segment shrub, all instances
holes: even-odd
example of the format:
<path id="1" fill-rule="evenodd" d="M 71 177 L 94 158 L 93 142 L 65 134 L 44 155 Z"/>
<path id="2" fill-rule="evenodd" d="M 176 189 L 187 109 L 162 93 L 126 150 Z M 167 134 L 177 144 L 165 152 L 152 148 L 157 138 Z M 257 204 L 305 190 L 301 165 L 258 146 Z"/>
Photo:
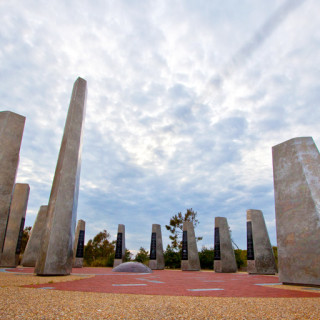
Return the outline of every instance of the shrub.
<path id="1" fill-rule="evenodd" d="M 199 256 L 201 269 L 213 269 L 214 257 L 214 250 L 213 248 L 209 248 L 209 249 L 203 246 L 200 252 L 199 251 Z"/>

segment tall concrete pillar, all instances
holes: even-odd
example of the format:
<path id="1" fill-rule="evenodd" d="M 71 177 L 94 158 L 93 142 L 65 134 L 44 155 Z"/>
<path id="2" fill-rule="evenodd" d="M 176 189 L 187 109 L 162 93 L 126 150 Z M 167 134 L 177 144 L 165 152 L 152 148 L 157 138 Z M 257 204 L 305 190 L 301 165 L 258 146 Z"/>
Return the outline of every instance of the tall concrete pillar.
<path id="1" fill-rule="evenodd" d="M 200 269 L 200 262 L 196 241 L 193 223 L 189 221 L 185 221 L 183 224 L 183 230 L 182 247 L 182 251 L 181 270 L 184 271 L 199 271 Z"/>
<path id="2" fill-rule="evenodd" d="M 320 157 L 319 152 L 311 136 L 292 139 L 277 145 L 272 148 L 273 156 L 273 168 L 275 200 L 276 222 L 278 253 L 279 280 L 284 283 L 293 284 L 301 284 L 320 285 Z"/>
<path id="3" fill-rule="evenodd" d="M 20 149 L 24 129 L 25 121 L 25 117 L 8 111 L 0 112 L 0 262 L 1 260 L 1 255 L 3 247 L 5 235 L 9 212 L 10 204 L 18 166 Z"/>
<path id="4" fill-rule="evenodd" d="M 16 267 L 19 263 L 19 257 L 21 250 L 21 244 L 23 233 L 26 213 L 28 202 L 30 188 L 28 184 L 24 184 L 16 183 L 15 186 L 12 199 L 6 233 L 1 260 L 1 266 L 6 267 Z"/>
<path id="5" fill-rule="evenodd" d="M 35 271 L 36 275 L 66 275 L 70 274 L 72 269 L 74 238 L 77 214 L 77 206 L 80 178 L 81 156 L 82 135 L 84 123 L 87 89 L 87 84 L 84 79 L 78 78 L 74 85 L 60 150 L 48 205 L 48 216 L 39 257 L 36 264 Z"/>
<path id="6" fill-rule="evenodd" d="M 277 269 L 273 252 L 262 211 L 258 210 L 249 209 L 247 212 L 247 272 L 250 274 L 275 274 L 277 271 Z"/>
<path id="7" fill-rule="evenodd" d="M 78 220 L 78 222 L 75 234 L 74 253 L 73 263 L 73 267 L 76 268 L 82 268 L 83 266 L 84 249 L 85 237 L 85 221 L 83 220 Z"/>
<path id="8" fill-rule="evenodd" d="M 214 271 L 221 273 L 232 273 L 237 272 L 237 266 L 234 251 L 232 244 L 229 227 L 226 218 L 222 217 L 215 217 L 214 248 Z"/>
<path id="9" fill-rule="evenodd" d="M 46 226 L 47 215 L 48 211 L 48 206 L 46 205 L 39 208 L 38 214 L 32 229 L 31 230 L 30 236 L 25 249 L 22 260 L 21 264 L 26 267 L 35 267 L 36 262 L 40 251 L 42 239 Z"/>
<path id="10" fill-rule="evenodd" d="M 163 250 L 162 238 L 161 229 L 161 225 L 157 224 L 153 224 L 152 227 L 151 239 L 150 252 L 149 268 L 153 270 L 163 270 L 165 266 Z"/>
<path id="11" fill-rule="evenodd" d="M 124 262 L 125 256 L 125 225 L 121 224 L 119 224 L 118 227 L 117 240 L 116 245 L 116 249 L 114 263 L 113 267 L 115 267 Z"/>

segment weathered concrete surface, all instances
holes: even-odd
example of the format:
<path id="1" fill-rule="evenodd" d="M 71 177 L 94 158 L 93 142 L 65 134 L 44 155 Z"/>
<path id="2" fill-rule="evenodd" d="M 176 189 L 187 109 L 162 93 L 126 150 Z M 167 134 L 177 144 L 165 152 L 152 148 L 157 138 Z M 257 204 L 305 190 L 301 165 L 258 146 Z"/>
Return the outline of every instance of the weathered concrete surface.
<path id="1" fill-rule="evenodd" d="M 46 223 L 48 210 L 48 206 L 46 205 L 39 208 L 38 214 L 33 227 L 31 230 L 30 236 L 24 252 L 21 264 L 26 267 L 34 267 L 35 265 L 40 251 L 42 238 L 46 227 Z"/>
<path id="2" fill-rule="evenodd" d="M 114 266 L 114 268 L 124 262 L 125 256 L 125 225 L 121 224 L 118 225 L 118 230 L 116 248 L 115 256 L 113 268 Z"/>
<path id="3" fill-rule="evenodd" d="M 21 241 L 23 233 L 26 212 L 27 208 L 30 189 L 29 184 L 22 184 L 18 183 L 15 184 L 10 210 L 6 233 L 1 260 L 1 266 L 6 267 L 16 267 L 19 262 L 19 257 L 21 250 Z"/>
<path id="4" fill-rule="evenodd" d="M 252 231 L 253 253 L 253 258 L 248 256 L 247 265 L 247 272 L 250 274 L 275 274 L 277 271 L 275 260 L 272 248 L 266 226 L 262 211 L 258 210 L 250 209 L 247 212 L 247 235 L 249 234 L 248 229 L 250 223 Z M 249 245 L 249 239 L 247 239 L 247 253 L 250 250 Z"/>
<path id="5" fill-rule="evenodd" d="M 200 262 L 198 252 L 195 235 L 193 223 L 189 221 L 185 221 L 183 224 L 183 234 L 184 232 L 183 239 L 182 251 L 181 270 L 184 271 L 199 271 L 200 269 Z M 185 249 L 187 249 L 187 252 L 185 252 Z"/>
<path id="6" fill-rule="evenodd" d="M 36 264 L 35 271 L 36 275 L 69 275 L 72 269 L 73 255 L 74 237 L 77 214 L 77 206 L 80 178 L 82 134 L 84 125 L 85 110 L 87 91 L 87 84 L 84 79 L 78 78 L 74 85 L 60 150 L 48 206 L 48 213 L 47 224 L 43 239 L 39 257 Z"/>
<path id="7" fill-rule="evenodd" d="M 279 278 L 282 283 L 320 285 L 320 168 L 320 157 L 319 152 L 311 137 L 303 137 L 289 140 L 273 147 L 273 165 L 276 219 Z"/>
<path id="8" fill-rule="evenodd" d="M 82 268 L 83 266 L 84 249 L 85 237 L 85 221 L 83 220 L 78 220 L 78 222 L 75 234 L 74 250 L 73 267 L 76 268 Z"/>
<path id="9" fill-rule="evenodd" d="M 3 247 L 11 199 L 19 161 L 19 156 L 25 121 L 25 117 L 8 111 L 0 112 L 0 262 L 1 260 L 1 255 Z"/>
<path id="10" fill-rule="evenodd" d="M 231 239 L 229 228 L 226 217 L 215 217 L 215 243 L 214 270 L 215 272 L 226 273 L 232 273 L 237 272 L 237 266 L 234 252 L 232 244 Z M 219 255 L 217 254 L 219 251 Z"/>
<path id="11" fill-rule="evenodd" d="M 163 270 L 165 266 L 164 256 L 163 251 L 162 236 L 161 229 L 161 225 L 157 224 L 153 224 L 152 227 L 151 241 L 150 250 L 150 254 L 149 267 L 153 270 Z"/>

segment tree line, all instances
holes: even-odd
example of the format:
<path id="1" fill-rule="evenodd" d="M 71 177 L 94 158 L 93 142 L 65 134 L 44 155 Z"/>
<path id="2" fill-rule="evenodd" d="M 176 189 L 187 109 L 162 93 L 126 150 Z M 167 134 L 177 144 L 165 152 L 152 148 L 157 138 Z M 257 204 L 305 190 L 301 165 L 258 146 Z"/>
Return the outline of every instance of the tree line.
<path id="1" fill-rule="evenodd" d="M 166 268 L 180 269 L 181 265 L 182 239 L 183 222 L 187 221 L 191 221 L 196 229 L 199 223 L 196 212 L 191 208 L 183 214 L 180 212 L 172 217 L 169 222 L 169 224 L 165 226 L 170 233 L 170 237 L 171 243 L 167 245 L 164 255 L 165 263 Z M 94 238 L 88 241 L 84 248 L 84 266 L 91 267 L 113 267 L 113 265 L 115 256 L 116 240 L 110 241 L 110 235 L 106 229 L 97 234 Z M 199 252 L 199 256 L 201 269 L 213 269 L 214 253 L 214 249 L 203 246 Z M 125 261 L 136 261 L 148 265 L 149 259 L 149 251 L 142 247 L 141 246 L 134 259 L 133 260 L 133 255 L 127 248 L 125 252 Z M 239 270 L 246 268 L 247 264 L 247 251 L 238 248 L 234 249 L 237 266 Z M 22 249 L 23 252 L 29 237 L 31 227 L 26 227 L 24 231 Z M 274 254 L 277 262 L 277 247 L 273 246 Z M 202 240 L 202 236 L 195 239 L 198 241 Z"/>
<path id="2" fill-rule="evenodd" d="M 183 223 L 186 221 L 191 221 L 196 229 L 199 223 L 197 216 L 197 212 L 190 208 L 183 215 L 181 212 L 171 217 L 169 224 L 164 227 L 171 233 L 169 237 L 171 242 L 166 248 L 164 252 L 165 266 L 168 268 L 179 269 L 181 266 L 182 237 Z M 114 259 L 115 251 L 116 241 L 110 241 L 110 234 L 105 230 L 97 234 L 93 239 L 88 241 L 84 251 L 84 266 L 105 266 L 112 267 Z M 213 269 L 214 253 L 214 249 L 203 246 L 199 253 L 201 269 Z M 142 247 L 141 247 L 133 260 L 132 256 L 134 256 L 126 249 L 125 261 L 136 261 L 148 265 L 149 259 L 149 251 Z M 247 264 L 247 250 L 236 248 L 234 251 L 237 265 L 239 270 L 246 268 Z M 273 247 L 275 257 L 277 263 L 277 247 Z M 198 241 L 202 240 L 202 236 L 195 239 Z"/>

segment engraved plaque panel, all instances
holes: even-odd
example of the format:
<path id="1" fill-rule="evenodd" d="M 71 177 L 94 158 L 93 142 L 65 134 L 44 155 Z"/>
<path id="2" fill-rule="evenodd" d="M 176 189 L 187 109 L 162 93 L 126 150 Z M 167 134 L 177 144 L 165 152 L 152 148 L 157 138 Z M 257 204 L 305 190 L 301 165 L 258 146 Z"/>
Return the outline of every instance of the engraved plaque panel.
<path id="1" fill-rule="evenodd" d="M 252 228 L 252 223 L 253 222 L 249 221 L 247 223 L 247 260 L 254 260 L 254 249 L 253 245 Z"/>
<path id="2" fill-rule="evenodd" d="M 220 239 L 219 228 L 217 227 L 215 227 L 214 236 L 214 260 L 221 260 L 220 243 Z"/>
<path id="3" fill-rule="evenodd" d="M 22 218 L 21 221 L 19 233 L 17 242 L 16 251 L 15 253 L 18 254 L 22 253 L 21 252 L 21 248 L 23 233 L 24 226 L 25 222 L 25 218 Z"/>
<path id="4" fill-rule="evenodd" d="M 84 230 L 80 230 L 79 235 L 78 241 L 76 254 L 76 258 L 83 258 L 84 254 L 84 246 L 85 232 Z"/>
<path id="5" fill-rule="evenodd" d="M 182 260 L 188 260 L 188 248 L 187 235 L 187 231 L 183 231 L 182 248 Z"/>
<path id="6" fill-rule="evenodd" d="M 117 235 L 116 250 L 115 255 L 115 259 L 122 259 L 122 233 L 118 233 Z"/>
<path id="7" fill-rule="evenodd" d="M 150 255 L 150 260 L 156 260 L 156 233 L 152 233 L 151 238 Z"/>

